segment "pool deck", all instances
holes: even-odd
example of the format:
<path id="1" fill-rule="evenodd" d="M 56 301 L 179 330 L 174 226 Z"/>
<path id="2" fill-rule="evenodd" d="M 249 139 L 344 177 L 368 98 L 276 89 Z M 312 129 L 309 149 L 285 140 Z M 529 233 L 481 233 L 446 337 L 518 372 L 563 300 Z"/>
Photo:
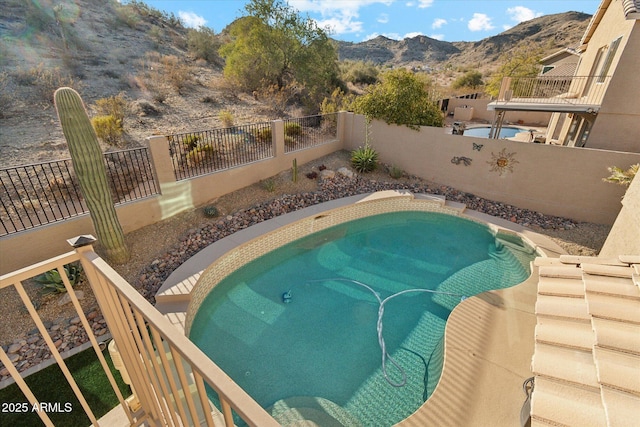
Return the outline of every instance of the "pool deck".
<path id="1" fill-rule="evenodd" d="M 538 278 L 536 267 L 531 276 L 522 284 L 506 289 L 487 292 L 467 299 L 457 306 L 451 314 L 445 332 L 445 359 L 442 376 L 436 389 L 428 401 L 412 415 L 397 425 L 402 426 L 423 426 L 427 425 L 450 426 L 474 425 L 509 426 L 520 426 L 520 411 L 526 398 L 522 386 L 524 381 L 532 375 L 531 362 L 534 351 L 534 332 L 536 324 L 535 308 Z M 458 210 L 461 217 L 487 222 L 492 228 L 510 232 L 517 232 L 543 255 L 554 258 L 564 254 L 563 250 L 548 238 L 509 221 L 466 209 L 464 205 L 447 201 L 441 196 L 413 194 L 401 191 L 389 191 L 368 195 L 353 196 L 313 206 L 280 216 L 237 232 L 208 246 L 183 264 L 170 275 L 156 295 L 156 307 L 179 328 L 184 330 L 185 313 L 190 299 L 189 294 L 203 270 L 214 261 L 232 249 L 268 232 L 308 216 L 373 198 L 410 197 L 438 200 L 448 207 Z"/>

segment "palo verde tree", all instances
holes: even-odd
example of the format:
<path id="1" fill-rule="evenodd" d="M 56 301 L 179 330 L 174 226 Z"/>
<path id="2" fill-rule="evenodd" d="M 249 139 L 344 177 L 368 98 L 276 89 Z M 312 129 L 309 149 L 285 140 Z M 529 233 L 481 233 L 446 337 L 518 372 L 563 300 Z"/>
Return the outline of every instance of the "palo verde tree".
<path id="1" fill-rule="evenodd" d="M 540 60 L 544 52 L 542 48 L 531 48 L 528 46 L 521 46 L 512 51 L 500 57 L 501 65 L 496 72 L 492 74 L 486 87 L 485 91 L 492 96 L 498 96 L 503 78 L 508 77 L 534 77 L 538 75 L 540 70 Z"/>
<path id="2" fill-rule="evenodd" d="M 388 123 L 404 125 L 416 130 L 421 126 L 432 126 L 441 127 L 444 122 L 443 115 L 429 93 L 430 84 L 428 80 L 404 69 L 391 70 L 381 74 L 379 82 L 367 88 L 365 94 L 355 99 L 351 107 L 356 113 L 363 114 L 369 118 L 383 120 Z"/>
<path id="3" fill-rule="evenodd" d="M 127 262 L 130 257 L 130 253 L 126 245 L 123 231 L 117 217 L 111 193 L 108 182 L 104 157 L 97 138 L 96 133 L 87 114 L 81 98 L 75 90 L 67 87 L 63 87 L 56 90 L 54 94 L 54 103 L 70 153 L 74 170 L 86 202 L 98 239 L 106 251 L 107 259 L 118 264 Z"/>
<path id="4" fill-rule="evenodd" d="M 338 74 L 336 49 L 325 31 L 317 26 L 313 19 L 301 17 L 293 8 L 279 0 L 251 0 L 245 7 L 247 15 L 234 22 L 230 27 L 230 41 L 221 47 L 220 54 L 226 61 L 224 76 L 244 89 L 254 91 L 271 90 L 275 87 L 279 92 L 294 86 L 299 90 L 303 90 L 305 97 L 311 105 L 318 105 L 322 98 L 331 93 Z"/>

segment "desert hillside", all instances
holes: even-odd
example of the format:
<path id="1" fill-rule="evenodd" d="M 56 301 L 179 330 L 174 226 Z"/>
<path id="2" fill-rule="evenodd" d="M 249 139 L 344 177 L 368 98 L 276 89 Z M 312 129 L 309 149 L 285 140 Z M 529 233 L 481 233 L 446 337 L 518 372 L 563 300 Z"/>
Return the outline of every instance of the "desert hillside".
<path id="1" fill-rule="evenodd" d="M 97 100 L 122 94 L 130 107 L 124 121 L 124 140 L 120 147 L 104 146 L 105 150 L 143 145 L 146 136 L 212 128 L 222 126 L 221 111 L 236 124 L 276 119 L 285 115 L 300 116 L 302 111 L 294 107 L 278 105 L 273 99 L 256 99 L 227 85 L 222 75 L 223 62 L 219 58 L 207 61 L 195 58 L 188 46 L 188 30 L 175 18 L 148 7 L 123 6 L 115 0 L 61 0 L 55 3 L 18 0 L 3 0 L 0 33 L 0 168 L 67 157 L 67 149 L 52 102 L 53 91 L 59 86 L 72 86 L 80 92 L 91 114 L 95 114 L 94 104 Z M 361 43 L 338 43 L 340 58 L 375 62 L 380 65 L 393 67 L 404 66 L 430 70 L 437 82 L 445 86 L 466 69 L 481 69 L 487 73 L 498 66 L 499 56 L 522 43 L 544 46 L 550 53 L 563 47 L 577 44 L 588 22 L 589 15 L 571 12 L 538 18 L 521 24 L 499 35 L 476 42 L 442 42 L 423 36 L 397 41 L 381 37 Z"/>

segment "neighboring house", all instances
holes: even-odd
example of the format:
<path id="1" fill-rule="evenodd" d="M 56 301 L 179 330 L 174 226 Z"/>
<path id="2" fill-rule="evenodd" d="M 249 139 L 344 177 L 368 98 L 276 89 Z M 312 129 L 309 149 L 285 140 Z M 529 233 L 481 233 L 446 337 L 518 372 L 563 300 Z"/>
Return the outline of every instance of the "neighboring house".
<path id="1" fill-rule="evenodd" d="M 631 152 L 640 152 L 640 0 L 603 0 L 587 28 L 577 51 L 580 56 L 571 80 L 564 76 L 562 70 L 568 70 L 572 55 L 567 51 L 561 51 L 543 59 L 547 61 L 547 67 L 538 77 L 514 78 L 506 77 L 503 81 L 498 99 L 488 105 L 487 109 L 495 111 L 494 134 L 498 134 L 508 111 L 544 111 L 553 112 L 546 136 L 546 143 L 561 145 Z"/>
<path id="2" fill-rule="evenodd" d="M 564 48 L 540 60 L 542 67 L 540 75 L 545 75 L 545 77 L 553 76 L 568 77 L 573 77 L 577 68 L 579 62 L 580 56 L 579 52 L 575 49 L 571 48 Z"/>

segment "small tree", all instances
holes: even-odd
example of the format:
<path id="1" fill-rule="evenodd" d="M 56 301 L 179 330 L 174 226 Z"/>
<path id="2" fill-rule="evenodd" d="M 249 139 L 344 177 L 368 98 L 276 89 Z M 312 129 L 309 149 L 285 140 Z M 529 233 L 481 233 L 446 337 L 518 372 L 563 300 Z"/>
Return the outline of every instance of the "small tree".
<path id="1" fill-rule="evenodd" d="M 210 63 L 214 63 L 219 58 L 218 54 L 218 50 L 220 46 L 220 43 L 215 35 L 214 31 L 207 27 L 201 27 L 197 29 L 189 29 L 187 35 L 187 44 L 189 52 L 198 59 L 203 59 Z"/>
<path id="2" fill-rule="evenodd" d="M 533 77 L 537 76 L 540 70 L 540 66 L 539 62 L 542 57 L 543 52 L 542 48 L 536 48 L 532 49 L 528 46 L 520 46 L 513 51 L 500 57 L 502 64 L 495 73 L 492 74 L 486 87 L 486 92 L 494 97 L 498 96 L 503 78 L 508 77 Z"/>
<path id="3" fill-rule="evenodd" d="M 610 176 L 606 178 L 603 178 L 603 181 L 616 184 L 625 186 L 629 186 L 634 178 L 637 174 L 640 168 L 640 164 L 635 164 L 625 171 L 618 167 L 615 166 L 607 168 L 610 173 Z"/>
<path id="4" fill-rule="evenodd" d="M 429 82 L 404 69 L 398 69 L 382 73 L 380 82 L 368 87 L 365 94 L 355 99 L 353 106 L 354 111 L 373 119 L 383 120 L 388 123 L 404 125 L 417 130 L 421 126 L 434 126 L 441 127 L 444 121 L 443 115 L 429 94 L 428 88 Z"/>
<path id="5" fill-rule="evenodd" d="M 452 87 L 453 89 L 468 88 L 475 89 L 485 84 L 482 80 L 482 74 L 477 71 L 468 71 L 463 75 L 459 77 L 453 82 Z"/>

